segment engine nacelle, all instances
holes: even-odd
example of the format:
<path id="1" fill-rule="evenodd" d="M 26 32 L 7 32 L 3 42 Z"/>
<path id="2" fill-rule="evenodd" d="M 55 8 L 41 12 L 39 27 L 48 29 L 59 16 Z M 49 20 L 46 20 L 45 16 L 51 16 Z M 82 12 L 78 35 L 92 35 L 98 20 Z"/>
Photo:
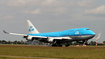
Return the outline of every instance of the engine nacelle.
<path id="1" fill-rule="evenodd" d="M 48 38 L 47 41 L 51 43 L 54 41 L 54 38 Z"/>
<path id="2" fill-rule="evenodd" d="M 29 36 L 25 39 L 28 40 L 33 40 L 33 36 Z"/>

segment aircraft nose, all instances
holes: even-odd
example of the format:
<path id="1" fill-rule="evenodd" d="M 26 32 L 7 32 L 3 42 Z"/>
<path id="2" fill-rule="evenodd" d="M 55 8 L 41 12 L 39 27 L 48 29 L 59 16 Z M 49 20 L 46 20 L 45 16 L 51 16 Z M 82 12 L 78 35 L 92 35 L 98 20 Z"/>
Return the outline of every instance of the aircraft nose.
<path id="1" fill-rule="evenodd" d="M 90 37 L 91 38 L 92 38 L 96 35 L 95 34 L 92 30 Z"/>
<path id="2" fill-rule="evenodd" d="M 95 35 L 94 31 L 93 33 L 92 31 L 91 35 Z"/>
<path id="3" fill-rule="evenodd" d="M 95 35 L 94 31 L 92 34 L 93 35 Z"/>
<path id="4" fill-rule="evenodd" d="M 92 34 L 93 35 L 95 35 L 94 31 Z"/>

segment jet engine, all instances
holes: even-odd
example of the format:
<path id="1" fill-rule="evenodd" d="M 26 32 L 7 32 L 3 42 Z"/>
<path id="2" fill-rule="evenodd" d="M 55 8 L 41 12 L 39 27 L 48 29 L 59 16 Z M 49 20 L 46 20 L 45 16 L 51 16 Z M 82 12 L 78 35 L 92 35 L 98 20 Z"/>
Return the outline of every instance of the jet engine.
<path id="1" fill-rule="evenodd" d="M 50 43 L 52 43 L 54 40 L 54 38 L 49 38 L 46 40 Z"/>
<path id="2" fill-rule="evenodd" d="M 26 38 L 26 40 L 33 41 L 33 36 L 25 36 L 22 38 Z"/>

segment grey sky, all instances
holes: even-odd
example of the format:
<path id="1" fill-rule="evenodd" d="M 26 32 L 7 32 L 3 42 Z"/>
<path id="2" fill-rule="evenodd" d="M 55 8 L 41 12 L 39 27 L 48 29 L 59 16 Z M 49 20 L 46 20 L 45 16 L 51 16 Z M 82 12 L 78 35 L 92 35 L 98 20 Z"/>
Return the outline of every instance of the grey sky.
<path id="1" fill-rule="evenodd" d="M 8 41 L 9 40 L 13 41 L 16 40 L 26 40 L 19 36 L 17 36 L 7 35 L 2 32 L 2 30 L 5 30 L 9 32 L 12 32 L 26 34 L 28 33 L 26 21 L 27 20 L 29 19 L 34 25 L 38 30 L 40 32 L 45 32 L 60 31 L 68 29 L 77 28 L 87 27 L 89 28 L 97 34 L 101 32 L 102 34 L 101 38 L 97 41 L 100 42 L 105 41 L 104 37 L 105 29 L 104 24 L 105 26 L 105 5 L 104 0 L 74 0 L 76 1 L 72 0 L 0 0 L 0 35 L 1 35 L 0 39 L 2 40 L 4 39 Z"/>

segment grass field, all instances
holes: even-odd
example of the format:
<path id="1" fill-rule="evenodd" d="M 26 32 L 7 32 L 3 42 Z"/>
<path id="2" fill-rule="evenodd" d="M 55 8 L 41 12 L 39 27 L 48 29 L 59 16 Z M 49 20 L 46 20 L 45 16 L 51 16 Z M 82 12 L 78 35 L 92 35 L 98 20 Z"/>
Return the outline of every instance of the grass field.
<path id="1" fill-rule="evenodd" d="M 31 46 L 25 45 L 27 46 L 23 45 L 0 45 L 0 59 L 15 59 L 13 58 L 18 59 L 42 59 L 57 58 L 63 58 L 67 59 L 65 58 L 70 59 L 105 59 L 105 47 L 103 46 L 96 46 L 98 47 L 94 46 L 90 46 L 84 47 L 80 46 L 78 47 L 74 46 L 64 47 L 54 47 L 40 46 Z M 34 57 L 47 57 L 45 58 L 32 58 Z M 20 56 L 22 57 L 17 57 Z"/>

